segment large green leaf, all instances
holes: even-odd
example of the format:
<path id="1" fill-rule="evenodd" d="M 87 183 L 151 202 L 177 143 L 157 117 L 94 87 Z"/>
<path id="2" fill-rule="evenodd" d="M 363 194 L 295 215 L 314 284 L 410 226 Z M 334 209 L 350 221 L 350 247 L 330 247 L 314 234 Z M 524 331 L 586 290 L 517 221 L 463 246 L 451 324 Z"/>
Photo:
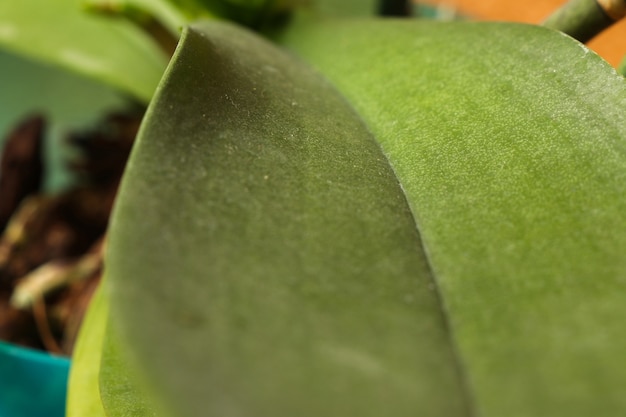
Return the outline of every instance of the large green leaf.
<path id="1" fill-rule="evenodd" d="M 127 21 L 120 19 L 114 19 L 87 13 L 81 8 L 81 0 L 21 0 L 0 2 L 0 47 L 95 78 L 122 90 L 143 101 L 149 101 L 165 67 L 167 58 L 147 35 Z"/>
<path id="2" fill-rule="evenodd" d="M 465 416 L 470 414 L 441 309 L 414 222 L 399 184 L 374 139 L 346 102 L 322 79 L 290 56 L 254 35 L 230 25 L 198 24 L 187 31 L 146 117 L 121 190 L 111 228 L 107 268 L 112 293 L 111 320 L 122 333 L 113 345 L 130 352 L 125 359 L 108 361 L 117 369 L 102 376 L 102 387 L 117 385 L 115 376 L 134 366 L 155 384 L 153 398 L 163 399 L 172 416 L 336 417 L 343 416 Z M 109 416 L 125 415 L 129 409 L 104 397 Z"/>
<path id="3" fill-rule="evenodd" d="M 623 78 L 586 47 L 561 34 L 536 27 L 503 24 L 369 23 L 315 25 L 290 35 L 288 42 L 336 84 L 367 122 L 381 144 L 405 190 L 444 298 L 453 333 L 482 417 L 621 416 L 626 408 L 626 331 L 626 255 L 626 90 Z"/>
<path id="4" fill-rule="evenodd" d="M 112 291 L 112 321 L 121 332 L 104 354 L 113 371 L 102 376 L 102 385 L 115 387 L 115 376 L 132 367 L 173 416 L 368 416 L 619 417 L 626 408 L 625 305 L 626 269 L 626 198 L 625 83 L 605 62 L 571 39 L 541 28 L 506 24 L 389 22 L 316 25 L 293 32 L 284 40 L 332 80 L 356 108 L 385 152 L 385 158 L 362 123 L 331 87 L 293 60 L 252 36 L 225 25 L 201 25 L 188 30 L 148 114 L 126 176 L 112 225 L 108 270 Z M 105 402 L 109 416 L 124 415 L 129 407 Z M 124 382 L 130 397 L 132 391 L 138 380 Z"/>

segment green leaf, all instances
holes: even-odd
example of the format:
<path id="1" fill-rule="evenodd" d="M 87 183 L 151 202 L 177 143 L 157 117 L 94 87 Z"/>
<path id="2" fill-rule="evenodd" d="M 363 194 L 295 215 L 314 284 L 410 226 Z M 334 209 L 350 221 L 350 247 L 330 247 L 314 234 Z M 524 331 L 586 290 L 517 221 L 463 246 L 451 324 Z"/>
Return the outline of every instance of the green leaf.
<path id="1" fill-rule="evenodd" d="M 112 294 L 112 323 L 121 330 L 117 346 L 129 352 L 130 366 L 154 384 L 152 399 L 163 400 L 171 416 L 337 417 L 342 416 L 469 416 L 468 407 L 439 302 L 414 223 L 399 184 L 374 139 L 346 102 L 321 78 L 292 57 L 253 34 L 226 24 L 206 23 L 188 29 L 147 114 L 120 193 L 110 232 L 107 271 Z M 126 415 L 127 407 L 105 402 L 108 416 Z M 117 383 L 110 377 L 101 379 L 104 386 Z"/>
<path id="2" fill-rule="evenodd" d="M 109 296 L 106 282 L 95 291 L 84 320 L 73 355 L 69 380 L 66 417 L 108 417 L 104 405 L 108 403 L 125 411 L 119 415 L 131 417 L 155 416 L 154 407 L 146 402 L 146 396 L 139 384 L 144 382 L 137 374 L 132 361 L 127 359 L 123 347 L 118 340 L 116 328 L 108 321 L 109 309 Z"/>
<path id="3" fill-rule="evenodd" d="M 166 65 L 166 58 L 150 38 L 129 22 L 86 13 L 81 9 L 81 0 L 22 0 L 17 2 L 7 1 L 0 3 L 0 47 L 26 56 L 62 67 L 88 76 L 109 84 L 145 102 L 149 101 Z"/>
<path id="4" fill-rule="evenodd" d="M 72 359 L 68 389 L 67 410 L 66 417 L 106 417 L 100 396 L 98 382 L 99 378 L 102 347 L 106 329 L 108 310 L 108 297 L 101 285 L 96 291 L 90 303 L 89 309 L 84 319 Z"/>
<path id="5" fill-rule="evenodd" d="M 362 116 L 367 128 L 334 90 L 301 65 L 252 36 L 225 25 L 196 26 L 187 32 L 151 109 L 129 166 L 112 225 L 108 270 L 111 277 L 113 322 L 122 331 L 116 343 L 130 365 L 169 408 L 168 416 L 298 416 L 394 415 L 513 417 L 620 417 L 626 407 L 626 337 L 624 333 L 626 272 L 626 138 L 624 81 L 605 62 L 572 39 L 546 29 L 517 25 L 388 21 L 302 26 L 284 41 L 328 76 Z M 123 415 L 128 409 L 105 403 L 109 416 Z M 384 157 L 368 132 L 380 143 Z"/>
<path id="6" fill-rule="evenodd" d="M 449 24 L 401 22 L 312 25 L 284 40 L 334 82 L 361 114 L 387 154 L 407 196 L 444 299 L 454 337 L 481 417 L 621 416 L 626 408 L 626 335 L 624 331 L 626 276 L 626 92 L 623 78 L 586 47 L 561 34 L 536 27 L 505 24 Z"/>

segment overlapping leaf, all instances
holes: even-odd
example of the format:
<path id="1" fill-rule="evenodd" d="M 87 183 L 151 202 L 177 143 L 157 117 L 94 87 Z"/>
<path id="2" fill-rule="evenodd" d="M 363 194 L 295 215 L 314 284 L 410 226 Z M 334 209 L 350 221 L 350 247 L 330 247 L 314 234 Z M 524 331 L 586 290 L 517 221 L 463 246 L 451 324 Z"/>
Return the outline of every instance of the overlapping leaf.
<path id="1" fill-rule="evenodd" d="M 314 27 L 291 34 L 285 41 L 332 80 L 367 123 L 370 130 L 331 87 L 295 60 L 248 33 L 224 24 L 197 25 L 188 31 L 153 103 L 128 169 L 112 227 L 108 268 L 112 291 L 113 322 L 123 331 L 116 345 L 137 360 L 115 368 L 115 349 L 108 350 L 112 370 L 100 382 L 115 385 L 115 377 L 130 365 L 151 382 L 150 387 L 172 416 L 442 416 L 619 416 L 625 407 L 622 387 L 626 386 L 624 293 L 626 230 L 625 83 L 603 61 L 572 40 L 550 31 L 519 25 L 362 22 Z M 109 416 L 127 414 L 127 406 L 105 402 Z M 383 148 L 384 157 L 369 130 Z"/>
<path id="2" fill-rule="evenodd" d="M 626 407 L 626 336 L 624 332 L 626 277 L 626 90 L 623 78 L 591 51 L 566 36 L 537 27 L 505 24 L 452 24 L 397 22 L 315 25 L 290 35 L 288 42 L 334 82 L 366 120 L 390 160 L 407 195 L 445 301 L 457 344 L 482 417 L 619 416 Z"/>
<path id="3" fill-rule="evenodd" d="M 390 412 L 397 416 L 413 416 L 418 409 L 431 416 L 466 415 L 465 400 L 436 293 L 404 195 L 376 142 L 346 102 L 322 79 L 292 57 L 254 35 L 230 25 L 204 24 L 189 28 L 146 118 L 123 185 L 111 229 L 107 269 L 112 291 L 112 318 L 122 329 L 121 343 L 155 384 L 158 393 L 174 410 L 171 415 L 200 416 L 379 416 Z M 105 402 L 110 416 L 125 412 L 122 406 Z M 114 377 L 102 378 L 102 384 L 118 384 Z"/>
<path id="4" fill-rule="evenodd" d="M 376 417 L 391 410 L 396 416 L 413 415 L 417 408 L 432 416 L 463 415 L 465 405 L 442 315 L 413 221 L 400 188 L 384 156 L 358 117 L 329 85 L 296 60 L 252 34 L 228 25 L 197 25 L 188 30 L 144 124 L 122 188 L 112 226 L 108 266 L 115 320 L 125 329 L 122 344 L 141 358 L 143 367 L 178 411 L 172 414 L 197 415 L 339 416 L 347 414 Z M 115 379 L 107 378 L 101 382 L 115 384 Z"/>

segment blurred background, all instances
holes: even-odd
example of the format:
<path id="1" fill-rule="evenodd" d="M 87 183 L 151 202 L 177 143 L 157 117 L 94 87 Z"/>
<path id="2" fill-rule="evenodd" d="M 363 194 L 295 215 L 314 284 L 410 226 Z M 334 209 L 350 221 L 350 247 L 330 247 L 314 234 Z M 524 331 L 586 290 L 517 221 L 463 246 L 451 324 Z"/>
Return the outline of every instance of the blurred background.
<path id="1" fill-rule="evenodd" d="M 548 16 L 567 0 L 528 0 L 524 1 L 498 0 L 419 0 L 420 4 L 436 7 L 440 16 L 467 16 L 474 20 L 509 21 L 539 24 Z M 617 67 L 626 53 L 626 21 L 622 20 L 589 42 L 588 46 L 614 66 Z"/>

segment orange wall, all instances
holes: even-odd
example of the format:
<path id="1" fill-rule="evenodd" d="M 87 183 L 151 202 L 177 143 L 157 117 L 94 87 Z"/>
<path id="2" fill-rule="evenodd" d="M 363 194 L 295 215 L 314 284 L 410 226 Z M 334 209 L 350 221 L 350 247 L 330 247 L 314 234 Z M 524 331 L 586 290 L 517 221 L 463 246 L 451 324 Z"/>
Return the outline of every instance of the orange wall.
<path id="1" fill-rule="evenodd" d="M 490 20 L 511 21 L 531 23 L 539 23 L 553 11 L 566 1 L 562 0 L 527 0 L 523 1 L 505 0 L 420 0 L 419 3 L 435 5 L 439 4 L 455 10 L 462 14 L 482 20 Z M 613 65 L 617 67 L 626 53 L 626 19 L 618 23 L 589 42 L 588 46 L 602 56 Z"/>

